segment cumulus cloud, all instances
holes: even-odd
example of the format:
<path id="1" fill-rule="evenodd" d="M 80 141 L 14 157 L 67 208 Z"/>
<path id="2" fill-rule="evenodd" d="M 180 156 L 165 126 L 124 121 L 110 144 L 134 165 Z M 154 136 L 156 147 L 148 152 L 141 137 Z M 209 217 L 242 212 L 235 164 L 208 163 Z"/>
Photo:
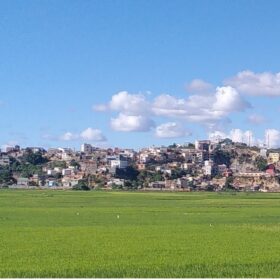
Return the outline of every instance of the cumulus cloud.
<path id="1" fill-rule="evenodd" d="M 261 124 L 265 122 L 265 118 L 262 116 L 257 114 L 253 114 L 248 117 L 248 121 L 252 124 L 256 125 Z"/>
<path id="2" fill-rule="evenodd" d="M 216 140 L 220 140 L 228 138 L 232 140 L 233 142 L 244 143 L 251 146 L 256 144 L 257 143 L 256 139 L 255 139 L 252 131 L 250 130 L 242 131 L 241 129 L 235 128 L 237 129 L 232 129 L 228 134 L 222 131 L 214 131 L 209 133 L 208 136 L 209 139 L 214 141 Z"/>
<path id="3" fill-rule="evenodd" d="M 193 93 L 198 92 L 208 92 L 208 91 L 213 89 L 213 85 L 204 81 L 200 79 L 194 79 L 187 85 L 187 89 L 188 91 Z"/>
<path id="4" fill-rule="evenodd" d="M 215 94 L 199 95 L 200 94 L 190 96 L 186 99 L 178 99 L 172 96 L 168 95 L 161 95 L 156 97 L 152 105 L 152 112 L 156 115 L 168 117 L 172 117 L 183 118 L 191 122 L 196 122 L 210 125 L 227 117 L 230 113 L 235 112 L 240 112 L 252 106 L 248 102 L 244 100 L 236 90 L 231 87 L 227 86 L 228 87 L 217 87 Z"/>
<path id="5" fill-rule="evenodd" d="M 280 131 L 276 129 L 266 129 L 264 134 L 264 138 L 262 139 L 257 139 L 255 138 L 253 133 L 251 130 L 243 131 L 241 129 L 235 128 L 237 129 L 233 129 L 228 133 L 226 133 L 222 131 L 216 131 L 210 132 L 208 136 L 210 140 L 219 140 L 227 138 L 231 139 L 234 142 L 246 143 L 248 145 L 261 145 L 261 147 L 264 143 L 268 148 L 279 148 L 280 146 Z"/>
<path id="6" fill-rule="evenodd" d="M 243 111 L 247 108 L 251 107 L 249 103 L 245 101 L 235 89 L 229 86 L 225 86 L 227 87 L 217 87 L 215 95 L 216 99 L 213 105 L 213 109 L 219 111 L 226 112 Z"/>
<path id="7" fill-rule="evenodd" d="M 169 122 L 160 125 L 156 127 L 155 132 L 156 137 L 161 138 L 174 138 L 183 137 L 187 135 L 187 133 L 184 127 L 174 122 Z"/>
<path id="8" fill-rule="evenodd" d="M 187 104 L 186 100 L 182 99 L 178 99 L 172 96 L 167 94 L 164 94 L 156 97 L 151 105 L 152 109 L 152 111 L 155 115 L 171 117 L 176 117 L 185 116 L 187 113 Z"/>
<path id="9" fill-rule="evenodd" d="M 229 85 L 235 88 L 242 93 L 250 95 L 259 96 L 280 96 L 280 73 L 269 73 L 271 72 L 255 73 L 248 70 L 240 72 L 235 76 L 225 80 L 224 83 L 225 85 Z"/>
<path id="10" fill-rule="evenodd" d="M 208 139 L 212 141 L 222 140 L 223 139 L 227 138 L 227 134 L 221 131 L 213 131 L 208 134 Z"/>
<path id="11" fill-rule="evenodd" d="M 217 87 L 215 93 L 194 94 L 184 98 L 180 98 L 167 94 L 162 94 L 157 96 L 152 100 L 148 100 L 146 95 L 140 94 L 131 94 L 125 91 L 120 92 L 112 96 L 108 104 L 98 105 L 94 108 L 100 111 L 106 110 L 110 110 L 118 112 L 118 116 L 111 119 L 111 126 L 114 130 L 121 131 L 148 131 L 154 124 L 153 118 L 158 116 L 170 119 L 198 123 L 209 128 L 217 127 L 217 123 L 229 122 L 229 115 L 234 112 L 241 112 L 252 106 L 235 90 L 229 86 L 224 87 Z"/>
<path id="12" fill-rule="evenodd" d="M 140 115 L 129 115 L 122 113 L 120 113 L 116 118 L 112 118 L 111 121 L 111 128 L 117 131 L 129 132 L 136 131 L 140 131 L 145 132 L 143 131 L 148 131 L 154 126 L 154 122 L 150 119 L 147 117 Z"/>
<path id="13" fill-rule="evenodd" d="M 97 142 L 102 141 L 106 141 L 106 137 L 103 135 L 102 131 L 98 129 L 94 129 L 89 127 L 90 128 L 88 128 L 81 132 L 80 137 L 81 139 L 89 141 L 95 141 Z"/>
<path id="14" fill-rule="evenodd" d="M 68 132 L 64 133 L 64 134 L 60 136 L 60 140 L 65 141 L 71 141 L 75 140 L 79 138 L 79 135 L 75 134 L 74 134 L 71 132 Z"/>
<path id="15" fill-rule="evenodd" d="M 253 145 L 254 141 L 254 139 L 252 131 L 248 130 L 247 131 L 243 131 L 240 129 L 234 129 L 230 131 L 229 138 L 234 142 L 246 143 L 248 145 Z"/>
<path id="16" fill-rule="evenodd" d="M 266 144 L 268 148 L 276 148 L 280 147 L 280 131 L 275 129 L 266 129 L 265 132 L 265 139 L 264 143 Z"/>
<path id="17" fill-rule="evenodd" d="M 102 142 L 107 140 L 105 136 L 103 135 L 102 131 L 98 129 L 94 129 L 89 127 L 81 132 L 82 133 L 77 133 L 67 132 L 62 135 L 59 137 L 52 137 L 52 136 L 48 134 L 43 136 L 44 139 L 54 140 L 69 141 L 81 140 L 97 142 Z"/>

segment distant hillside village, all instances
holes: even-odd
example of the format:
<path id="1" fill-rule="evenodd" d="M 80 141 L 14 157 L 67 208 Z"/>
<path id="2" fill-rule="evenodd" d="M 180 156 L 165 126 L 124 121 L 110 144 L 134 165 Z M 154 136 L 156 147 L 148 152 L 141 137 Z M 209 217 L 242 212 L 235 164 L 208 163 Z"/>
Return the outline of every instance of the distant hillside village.
<path id="1" fill-rule="evenodd" d="M 220 191 L 227 190 L 273 192 L 280 192 L 280 150 L 275 150 L 256 147 L 250 147 L 243 143 L 235 143 L 228 139 L 216 141 L 204 140 L 182 145 L 174 144 L 167 147 L 151 147 L 136 151 L 132 149 L 103 149 L 94 147 L 89 144 L 83 144 L 80 151 L 75 151 L 68 148 L 52 148 L 47 150 L 37 147 L 20 148 L 19 146 L 9 147 L 0 153 L 0 188 L 25 189 L 33 188 L 90 190 L 91 189 L 120 189 L 127 190 L 131 189 L 154 190 L 200 191 Z"/>

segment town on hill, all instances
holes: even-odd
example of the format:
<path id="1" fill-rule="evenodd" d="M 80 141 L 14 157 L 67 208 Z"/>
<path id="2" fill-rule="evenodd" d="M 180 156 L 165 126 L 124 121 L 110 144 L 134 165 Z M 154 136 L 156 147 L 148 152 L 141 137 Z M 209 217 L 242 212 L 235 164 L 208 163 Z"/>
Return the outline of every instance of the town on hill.
<path id="1" fill-rule="evenodd" d="M 245 191 L 280 192 L 280 150 L 263 147 L 249 146 L 243 143 L 235 143 L 228 139 L 222 140 L 200 140 L 182 145 L 174 144 L 167 147 L 150 147 L 139 150 L 114 148 L 104 149 L 94 147 L 90 144 L 82 144 L 80 152 L 67 148 L 51 148 L 47 150 L 39 147 L 33 147 L 21 148 L 20 146 L 8 147 L 0 153 L 0 188 L 23 189 L 37 188 L 86 190 L 97 189 L 114 189 L 129 190 L 135 189 L 148 190 L 197 191 L 223 191 L 228 190 Z"/>

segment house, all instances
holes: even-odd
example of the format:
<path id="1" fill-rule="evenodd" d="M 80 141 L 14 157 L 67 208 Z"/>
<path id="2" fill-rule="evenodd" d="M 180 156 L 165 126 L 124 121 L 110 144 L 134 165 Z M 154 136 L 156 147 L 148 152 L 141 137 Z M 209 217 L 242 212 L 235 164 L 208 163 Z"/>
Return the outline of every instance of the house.
<path id="1" fill-rule="evenodd" d="M 62 169 L 62 175 L 64 176 L 68 176 L 72 174 L 73 170 L 69 168 L 65 168 L 67 169 Z"/>
<path id="2" fill-rule="evenodd" d="M 275 153 L 271 152 L 270 154 L 269 152 L 268 161 L 270 163 L 277 163 L 279 160 L 279 153 Z"/>
<path id="3" fill-rule="evenodd" d="M 116 178 L 114 179 L 113 179 L 107 182 L 107 186 L 110 187 L 112 187 L 114 185 L 120 186 L 124 186 L 124 181 L 125 180 Z"/>
<path id="4" fill-rule="evenodd" d="M 55 187 L 59 186 L 59 184 L 57 180 L 48 180 L 47 182 L 47 186 L 50 187 Z"/>
<path id="5" fill-rule="evenodd" d="M 81 145 L 81 152 L 88 154 L 92 153 L 94 149 L 92 145 L 91 144 L 87 144 L 85 143 Z"/>
<path id="6" fill-rule="evenodd" d="M 161 188 L 159 189 L 165 188 L 165 181 L 157 181 L 149 183 L 149 187 L 152 188 L 158 188 L 156 189 Z"/>
<path id="7" fill-rule="evenodd" d="M 223 175 L 226 171 L 227 170 L 227 166 L 225 164 L 221 164 L 217 166 L 217 171 L 219 175 Z"/>
<path id="8" fill-rule="evenodd" d="M 86 174 L 95 174 L 97 170 L 97 163 L 96 161 L 88 160 L 84 160 L 86 161 L 82 161 L 78 164 L 80 164 L 80 167 L 81 171 L 85 173 Z"/>
<path id="9" fill-rule="evenodd" d="M 137 169 L 140 170 L 145 170 L 146 168 L 146 164 L 144 163 L 138 163 L 137 165 Z"/>
<path id="10" fill-rule="evenodd" d="M 275 176 L 275 168 L 274 164 L 269 164 L 267 167 L 266 172 L 265 170 L 266 174 L 273 176 Z"/>
<path id="11" fill-rule="evenodd" d="M 110 160 L 110 167 L 113 168 L 125 169 L 128 165 L 128 161 L 127 158 L 121 155 L 118 156 Z"/>
<path id="12" fill-rule="evenodd" d="M 25 187 L 23 186 L 28 187 L 29 185 L 29 179 L 28 178 L 20 177 L 17 179 L 17 185 L 20 186 Z"/>
<path id="13" fill-rule="evenodd" d="M 0 165 L 5 166 L 10 164 L 10 157 L 6 154 L 1 154 L 0 157 Z"/>

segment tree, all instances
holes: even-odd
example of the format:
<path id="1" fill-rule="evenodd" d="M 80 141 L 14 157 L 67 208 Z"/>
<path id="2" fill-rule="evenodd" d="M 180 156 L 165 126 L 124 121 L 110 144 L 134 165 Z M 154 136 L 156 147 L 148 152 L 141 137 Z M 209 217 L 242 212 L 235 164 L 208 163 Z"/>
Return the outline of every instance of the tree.
<path id="1" fill-rule="evenodd" d="M 2 185 L 6 184 L 7 185 L 13 184 L 15 181 L 16 180 L 12 177 L 12 173 L 9 169 L 5 168 L 1 168 L 0 171 L 0 184 Z"/>
<path id="2" fill-rule="evenodd" d="M 78 184 L 75 185 L 71 188 L 74 190 L 81 190 L 88 191 L 90 190 L 89 186 L 88 186 L 86 181 L 84 180 L 79 180 Z"/>
<path id="3" fill-rule="evenodd" d="M 226 166 L 229 167 L 231 159 L 231 156 L 229 152 L 218 149 L 217 148 L 214 152 L 214 162 L 219 165 L 222 164 L 228 165 Z"/>
<path id="4" fill-rule="evenodd" d="M 31 164 L 36 165 L 43 164 L 49 161 L 48 160 L 48 159 L 44 157 L 43 156 L 41 152 L 37 152 L 33 153 L 31 150 L 27 150 L 23 156 L 22 157 L 22 161 Z"/>
<path id="5" fill-rule="evenodd" d="M 254 164 L 255 164 L 255 166 L 259 169 L 257 170 L 264 171 L 266 169 L 267 165 L 267 161 L 264 157 L 260 156 L 256 157 Z"/>
<path id="6" fill-rule="evenodd" d="M 80 168 L 80 164 L 75 160 L 73 159 L 71 160 L 69 165 L 72 166 L 77 167 L 75 168 Z"/>
<path id="7" fill-rule="evenodd" d="M 233 177 L 231 176 L 226 178 L 225 187 L 224 185 L 225 190 L 230 190 L 234 189 L 233 184 L 232 186 L 233 181 Z"/>
<path id="8" fill-rule="evenodd" d="M 137 180 L 137 176 L 139 175 L 139 171 L 133 167 L 131 166 L 129 166 L 124 169 L 117 168 L 116 171 L 116 177 L 121 179 L 135 181 L 133 180 Z"/>

